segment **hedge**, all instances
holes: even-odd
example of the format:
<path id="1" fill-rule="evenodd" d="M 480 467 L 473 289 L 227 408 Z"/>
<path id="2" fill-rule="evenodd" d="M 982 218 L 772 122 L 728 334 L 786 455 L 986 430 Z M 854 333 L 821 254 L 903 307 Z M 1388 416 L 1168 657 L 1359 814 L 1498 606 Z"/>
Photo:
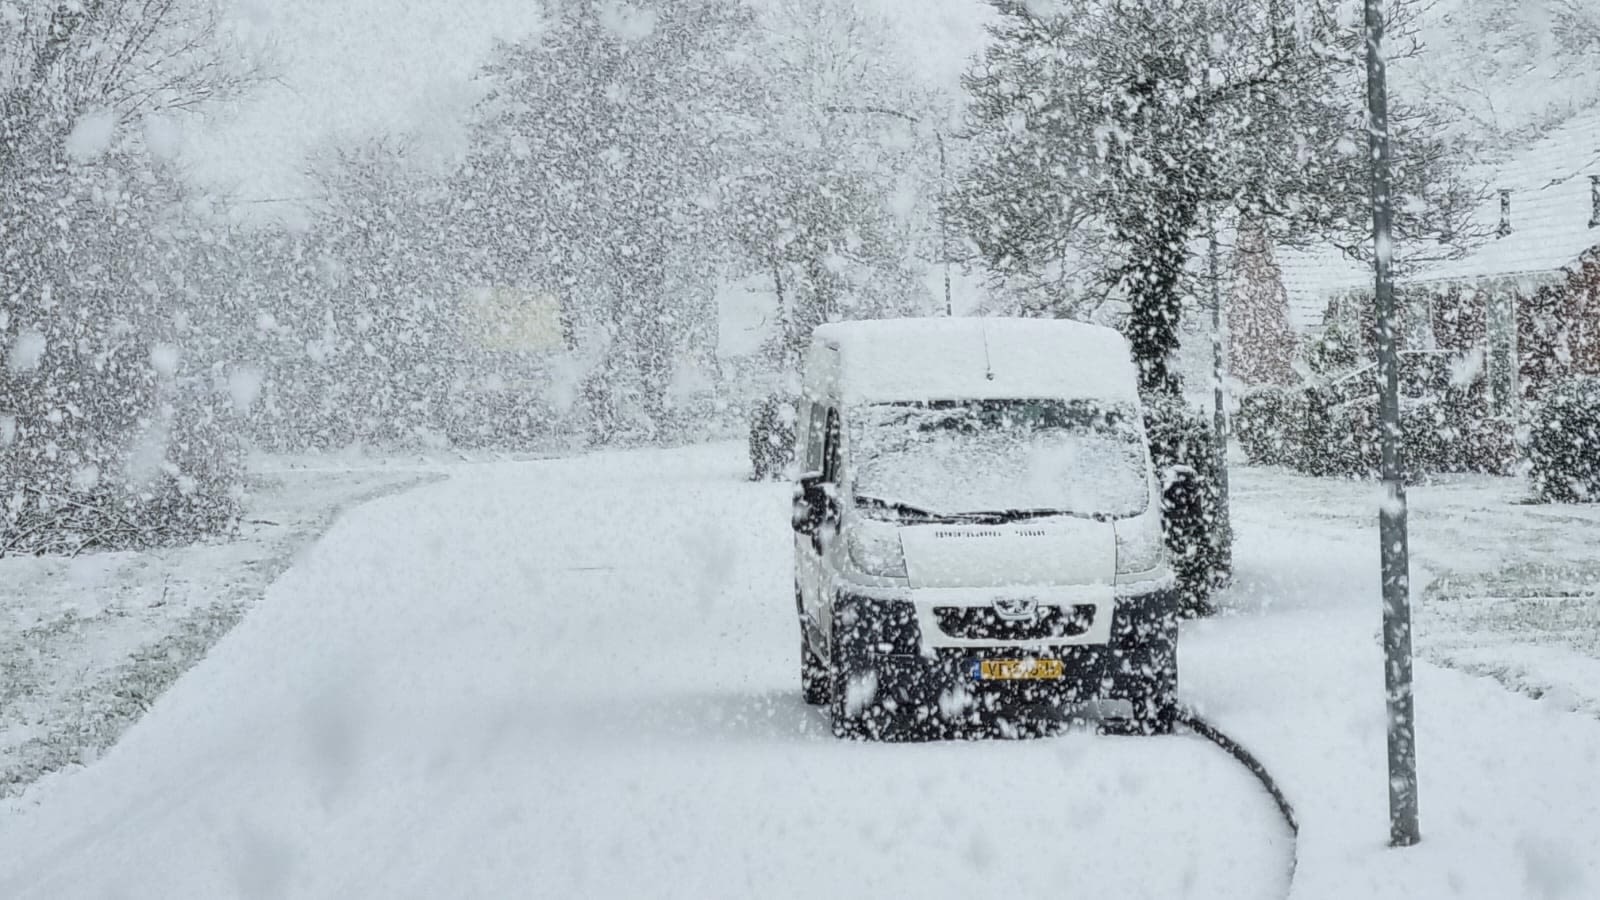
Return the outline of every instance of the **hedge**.
<path id="1" fill-rule="evenodd" d="M 1198 475 L 1191 485 L 1175 484 L 1163 492 L 1163 525 L 1167 547 L 1171 552 L 1183 610 L 1186 615 L 1202 615 L 1210 612 L 1208 598 L 1212 588 L 1228 582 L 1232 568 L 1232 531 L 1227 508 L 1222 505 L 1221 481 L 1223 461 L 1214 449 L 1211 425 L 1208 418 L 1175 399 L 1146 400 L 1146 426 L 1153 461 L 1158 471 L 1164 472 L 1176 466 L 1188 466 Z"/>
<path id="2" fill-rule="evenodd" d="M 1559 382 L 1551 387 L 1533 417 L 1528 442 L 1530 476 L 1537 497 L 1550 502 L 1600 502 L 1600 377 L 1589 376 Z"/>
<path id="3" fill-rule="evenodd" d="M 1321 476 L 1376 477 L 1382 468 L 1376 369 L 1368 367 L 1329 384 L 1294 389 L 1258 388 L 1243 396 L 1236 429 L 1249 462 L 1261 465 L 1283 465 L 1303 473 Z M 1452 384 L 1443 360 L 1426 353 L 1426 358 L 1403 360 L 1401 411 L 1403 465 L 1409 480 L 1444 472 L 1474 472 L 1503 474 L 1511 470 L 1518 456 L 1512 421 L 1489 415 L 1481 381 L 1466 385 Z"/>

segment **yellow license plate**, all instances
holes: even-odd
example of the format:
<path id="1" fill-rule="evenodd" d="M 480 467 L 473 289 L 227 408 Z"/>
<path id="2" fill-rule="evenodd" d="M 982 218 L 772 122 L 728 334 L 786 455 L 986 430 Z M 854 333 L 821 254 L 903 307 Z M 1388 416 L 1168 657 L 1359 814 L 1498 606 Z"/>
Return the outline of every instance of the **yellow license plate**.
<path id="1" fill-rule="evenodd" d="M 981 680 L 1058 680 L 1064 677 L 1064 662 L 1058 659 L 986 659 L 980 661 L 975 674 Z"/>

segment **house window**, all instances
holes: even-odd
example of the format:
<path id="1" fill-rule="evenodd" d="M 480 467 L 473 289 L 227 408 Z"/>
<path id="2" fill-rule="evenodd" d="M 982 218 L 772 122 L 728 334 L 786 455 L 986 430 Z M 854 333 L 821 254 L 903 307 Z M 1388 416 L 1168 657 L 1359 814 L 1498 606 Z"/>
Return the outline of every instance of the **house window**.
<path id="1" fill-rule="evenodd" d="M 1436 302 L 1435 295 L 1430 291 L 1407 292 L 1404 298 L 1402 331 L 1404 346 L 1409 349 L 1424 350 L 1437 350 L 1438 345 L 1433 326 L 1434 307 Z"/>

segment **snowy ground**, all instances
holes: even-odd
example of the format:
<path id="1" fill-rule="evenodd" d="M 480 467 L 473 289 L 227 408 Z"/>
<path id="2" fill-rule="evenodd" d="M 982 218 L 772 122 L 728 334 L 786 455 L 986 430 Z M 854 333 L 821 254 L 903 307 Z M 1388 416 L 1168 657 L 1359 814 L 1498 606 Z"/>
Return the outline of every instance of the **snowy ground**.
<path id="1" fill-rule="evenodd" d="M 1583 567 L 1595 564 L 1591 510 L 1526 506 L 1503 502 L 1521 489 L 1508 479 L 1467 479 L 1413 491 L 1413 557 L 1450 589 L 1420 587 L 1417 642 L 1423 658 L 1455 661 L 1464 648 L 1506 682 L 1418 662 L 1416 680 L 1422 845 L 1404 850 L 1387 849 L 1385 735 L 1376 524 L 1377 494 L 1373 486 L 1311 480 L 1268 470 L 1236 470 L 1237 577 L 1217 619 L 1196 623 L 1182 637 L 1183 691 L 1202 711 L 1254 750 L 1287 791 L 1301 822 L 1295 898 L 1593 898 L 1600 893 L 1600 797 L 1592 783 L 1600 764 L 1600 723 L 1571 702 L 1597 682 L 1564 681 L 1555 660 L 1574 660 L 1577 674 L 1594 665 L 1562 626 L 1508 628 L 1461 599 L 1478 583 L 1529 598 L 1543 597 L 1558 585 L 1587 584 Z M 1536 701 L 1504 672 L 1515 659 L 1534 660 L 1548 691 Z M 1549 521 L 1569 521 L 1570 529 L 1547 529 Z"/>
<path id="2" fill-rule="evenodd" d="M 1289 839 L 1267 795 L 1227 757 L 1197 738 L 1119 739 L 1080 733 L 1041 742 L 879 746 L 835 742 L 821 714 L 800 704 L 788 553 L 786 488 L 746 483 L 739 447 L 716 448 L 458 468 L 449 481 L 371 503 L 345 517 L 269 591 L 263 602 L 94 766 L 38 783 L 0 824 L 0 896 L 292 896 L 768 896 L 893 894 L 984 895 L 996 889 L 1146 897 L 1281 897 Z"/>
<path id="3" fill-rule="evenodd" d="M 1511 689 L 1600 717 L 1600 552 L 1600 506 L 1527 503 L 1528 489 L 1520 479 L 1446 475 L 1408 492 L 1418 655 L 1428 660 L 1467 672 L 1494 676 Z M 1372 483 L 1308 478 L 1277 469 L 1234 468 L 1237 502 L 1246 521 L 1258 521 L 1268 509 L 1273 532 L 1297 535 L 1310 546 L 1354 542 L 1367 556 L 1351 563 L 1364 573 L 1377 567 L 1376 506 L 1380 489 Z"/>
<path id="4" fill-rule="evenodd" d="M 877 746 L 835 741 L 798 695 L 784 486 L 747 484 L 738 446 L 453 467 L 449 480 L 372 502 L 346 515 L 268 590 L 264 599 L 98 763 L 48 776 L 0 808 L 0 897 L 563 896 L 1033 895 L 1239 898 L 1284 896 L 1291 843 L 1266 794 L 1232 759 L 1194 737 L 1116 739 L 1079 732 L 1039 741 Z M 1228 614 L 1187 629 L 1182 642 L 1184 695 L 1262 756 L 1300 812 L 1296 897 L 1592 897 L 1600 894 L 1600 805 L 1590 781 L 1600 759 L 1600 723 L 1566 703 L 1509 692 L 1494 680 L 1418 665 L 1423 845 L 1402 852 L 1385 849 L 1383 717 L 1371 487 L 1310 483 L 1277 472 L 1238 474 L 1238 585 L 1222 598 Z M 1417 492 L 1416 553 L 1434 567 L 1448 558 L 1428 551 L 1427 492 Z M 1495 482 L 1444 490 L 1444 507 L 1474 490 L 1502 490 Z"/>
<path id="5" fill-rule="evenodd" d="M 90 762 L 121 735 L 177 677 L 196 663 L 291 563 L 294 554 L 315 539 L 342 509 L 436 476 L 414 467 L 381 466 L 368 461 L 356 469 L 308 471 L 292 464 L 277 464 L 255 476 L 245 520 L 236 539 L 148 553 L 91 553 L 74 559 L 19 557 L 0 558 L 0 799 L 14 796 L 41 775 L 65 766 Z"/>

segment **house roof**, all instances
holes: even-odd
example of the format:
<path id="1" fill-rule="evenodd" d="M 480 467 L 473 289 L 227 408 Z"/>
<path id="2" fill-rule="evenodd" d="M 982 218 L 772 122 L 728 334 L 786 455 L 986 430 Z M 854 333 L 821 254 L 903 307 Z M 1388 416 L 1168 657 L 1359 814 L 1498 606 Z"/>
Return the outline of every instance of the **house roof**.
<path id="1" fill-rule="evenodd" d="M 1500 223 L 1500 190 L 1510 190 L 1510 235 L 1489 239 L 1460 260 L 1445 261 L 1420 272 L 1408 281 L 1415 283 L 1525 277 L 1552 273 L 1576 261 L 1585 251 L 1600 244 L 1600 227 L 1590 227 L 1593 210 L 1591 176 L 1600 176 L 1600 106 L 1581 113 L 1543 137 L 1494 172 L 1488 185 L 1492 196 L 1474 213 L 1473 222 L 1492 231 Z"/>
<path id="2" fill-rule="evenodd" d="M 1338 294 L 1370 287 L 1373 277 L 1370 267 L 1351 259 L 1335 248 L 1301 249 L 1277 246 L 1274 251 L 1287 297 L 1290 325 L 1297 332 L 1303 333 L 1321 328 L 1329 299 Z"/>

